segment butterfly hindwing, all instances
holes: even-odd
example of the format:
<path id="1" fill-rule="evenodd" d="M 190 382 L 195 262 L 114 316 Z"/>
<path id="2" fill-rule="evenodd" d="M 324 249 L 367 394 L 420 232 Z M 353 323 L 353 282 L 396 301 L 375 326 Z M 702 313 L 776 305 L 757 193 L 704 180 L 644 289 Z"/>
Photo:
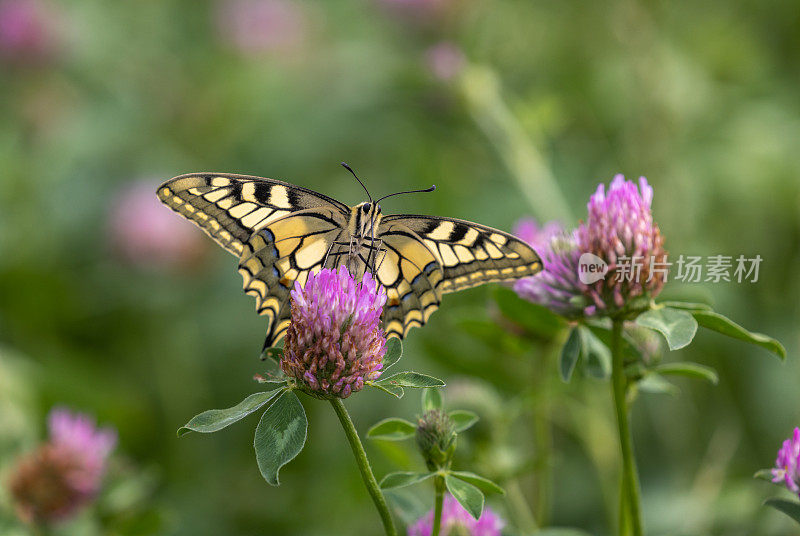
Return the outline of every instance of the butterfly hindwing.
<path id="1" fill-rule="evenodd" d="M 423 325 L 440 304 L 444 278 L 440 262 L 424 244 L 418 235 L 398 221 L 381 225 L 379 236 L 386 251 L 376 258 L 376 277 L 387 293 L 387 300 L 383 316 L 384 329 L 387 335 L 402 338 L 413 327 L 418 327 Z"/>
<path id="2" fill-rule="evenodd" d="M 169 207 L 197 225 L 225 249 L 238 257 L 242 255 L 245 245 L 254 231 L 286 215 L 299 210 L 323 207 L 334 208 L 345 214 L 350 210 L 347 206 L 324 195 L 277 180 L 243 175 L 212 173 L 192 173 L 173 178 L 161 185 L 157 191 L 158 198 Z"/>
<path id="3" fill-rule="evenodd" d="M 282 337 L 288 325 L 291 311 L 289 297 L 296 280 L 304 285 L 310 273 L 321 270 L 334 241 L 339 240 L 344 232 L 343 226 L 346 222 L 338 211 L 330 208 L 320 208 L 300 211 L 278 219 L 252 234 L 244 248 L 239 263 L 239 271 L 243 278 L 244 291 L 255 298 L 257 311 L 268 318 L 266 346 L 271 346 Z"/>
<path id="4" fill-rule="evenodd" d="M 541 270 L 541 261 L 535 252 L 529 245 L 508 233 L 482 225 L 458 219 L 416 215 L 391 215 L 383 218 L 382 225 L 388 226 L 394 223 L 399 223 L 414 232 L 440 263 L 443 277 L 440 287 L 442 293 L 449 293 L 479 285 L 485 283 L 507 281 L 536 274 Z"/>

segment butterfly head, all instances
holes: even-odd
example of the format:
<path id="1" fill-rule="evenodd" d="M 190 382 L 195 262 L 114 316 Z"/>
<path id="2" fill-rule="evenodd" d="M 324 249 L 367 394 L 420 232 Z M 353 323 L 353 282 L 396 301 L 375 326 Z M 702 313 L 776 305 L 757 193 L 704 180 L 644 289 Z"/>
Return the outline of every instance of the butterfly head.
<path id="1" fill-rule="evenodd" d="M 354 208 L 355 231 L 356 236 L 366 237 L 377 235 L 377 229 L 381 216 L 381 207 L 377 202 L 371 201 L 358 204 Z"/>

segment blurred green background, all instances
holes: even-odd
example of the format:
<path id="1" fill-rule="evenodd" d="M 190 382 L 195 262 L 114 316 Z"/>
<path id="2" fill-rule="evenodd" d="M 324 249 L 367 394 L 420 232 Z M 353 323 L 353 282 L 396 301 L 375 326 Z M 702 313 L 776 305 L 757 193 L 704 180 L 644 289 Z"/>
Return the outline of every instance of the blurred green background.
<path id="1" fill-rule="evenodd" d="M 360 186 L 337 164 L 347 160 L 376 194 L 437 184 L 437 192 L 386 201 L 383 212 L 429 213 L 465 218 L 507 230 L 524 215 L 576 224 L 597 184 L 619 173 L 647 176 L 655 190 L 654 212 L 671 255 L 762 255 L 759 282 L 690 285 L 671 281 L 664 295 L 704 299 L 741 324 L 781 339 L 791 356 L 784 365 L 762 350 L 702 332 L 693 346 L 665 359 L 695 360 L 720 370 L 719 386 L 686 381 L 679 396 L 644 395 L 633 410 L 634 434 L 642 478 L 646 521 L 651 534 L 785 535 L 798 533 L 780 514 L 759 506 L 774 490 L 751 477 L 757 469 L 771 466 L 780 443 L 800 421 L 798 346 L 800 247 L 800 5 L 795 1 L 634 2 L 427 0 L 302 1 L 274 0 L 105 2 L 98 0 L 3 0 L 0 4 L 0 478 L 18 455 L 44 437 L 44 415 L 56 403 L 94 414 L 119 430 L 114 495 L 62 531 L 66 534 L 287 535 L 377 534 L 380 526 L 331 407 L 306 398 L 310 435 L 305 451 L 281 472 L 282 486 L 273 489 L 259 476 L 252 447 L 254 417 L 215 435 L 176 438 L 175 430 L 202 409 L 231 406 L 254 390 L 264 323 L 241 288 L 235 259 L 155 201 L 156 184 L 186 171 L 226 171 L 284 179 L 353 204 L 364 200 Z M 448 296 L 429 324 L 406 339 L 405 365 L 446 378 L 450 402 L 471 402 L 485 419 L 462 439 L 462 466 L 502 478 L 504 466 L 529 455 L 536 438 L 525 415 L 509 418 L 526 385 L 546 385 L 553 394 L 552 523 L 607 535 L 615 514 L 615 440 L 608 385 L 586 377 L 561 385 L 542 345 L 519 340 L 494 327 L 493 287 Z M 413 418 L 419 404 L 415 392 L 398 402 L 371 390 L 347 400 L 360 432 L 387 415 Z M 392 469 L 422 467 L 413 449 L 367 443 L 379 477 Z M 513 497 L 488 503 L 509 521 L 509 534 L 517 534 Z M 4 490 L 0 495 L 0 533 L 18 531 Z M 530 499 L 537 481 L 528 473 L 505 482 Z M 97 524 L 117 509 L 113 523 Z"/>

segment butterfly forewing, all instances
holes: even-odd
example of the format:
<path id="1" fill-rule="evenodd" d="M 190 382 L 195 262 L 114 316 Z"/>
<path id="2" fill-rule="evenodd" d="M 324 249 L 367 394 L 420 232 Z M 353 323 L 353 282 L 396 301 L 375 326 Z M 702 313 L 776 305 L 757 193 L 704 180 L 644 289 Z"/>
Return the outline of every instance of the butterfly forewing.
<path id="1" fill-rule="evenodd" d="M 225 249 L 238 257 L 243 253 L 244 245 L 254 231 L 286 215 L 299 210 L 322 207 L 332 207 L 346 214 L 350 210 L 347 206 L 324 195 L 277 180 L 243 175 L 207 173 L 194 173 L 176 177 L 164 183 L 157 191 L 159 199 L 169 207 L 197 225 Z"/>

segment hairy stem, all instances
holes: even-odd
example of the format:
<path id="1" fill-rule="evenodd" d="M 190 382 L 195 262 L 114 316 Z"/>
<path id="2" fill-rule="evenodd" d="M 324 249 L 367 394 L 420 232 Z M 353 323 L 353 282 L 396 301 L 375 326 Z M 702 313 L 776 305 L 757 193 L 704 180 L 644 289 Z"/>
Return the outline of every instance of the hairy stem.
<path id="1" fill-rule="evenodd" d="M 621 504 L 626 504 L 627 508 L 621 508 L 621 512 L 627 510 L 627 516 L 620 516 L 619 525 L 619 535 L 624 536 L 626 532 L 626 517 L 634 536 L 642 536 L 643 532 L 642 525 L 639 484 L 630 428 L 627 395 L 627 380 L 624 369 L 624 364 L 622 352 L 622 319 L 613 320 L 611 345 L 612 359 L 612 379 L 613 395 L 616 412 L 622 460 L 622 493 L 626 500 Z"/>
<path id="2" fill-rule="evenodd" d="M 365 485 L 381 517 L 385 532 L 387 536 L 397 536 L 397 531 L 395 525 L 384 496 L 373 473 L 365 451 L 351 419 L 341 399 L 335 398 L 330 400 L 344 431 L 352 450 Z"/>
<path id="3" fill-rule="evenodd" d="M 542 528 L 549 524 L 550 506 L 550 499 L 553 489 L 552 458 L 553 446 L 551 416 L 552 398 L 553 394 L 549 384 L 551 375 L 556 373 L 553 364 L 558 362 L 558 344 L 550 344 L 540 355 L 537 368 L 540 373 L 535 387 L 538 391 L 533 416 L 536 479 L 535 502 L 535 519 Z"/>
<path id="4" fill-rule="evenodd" d="M 437 475 L 434 480 L 435 490 L 434 518 L 431 536 L 439 536 L 441 527 L 441 522 L 443 505 L 445 486 L 444 477 Z"/>

